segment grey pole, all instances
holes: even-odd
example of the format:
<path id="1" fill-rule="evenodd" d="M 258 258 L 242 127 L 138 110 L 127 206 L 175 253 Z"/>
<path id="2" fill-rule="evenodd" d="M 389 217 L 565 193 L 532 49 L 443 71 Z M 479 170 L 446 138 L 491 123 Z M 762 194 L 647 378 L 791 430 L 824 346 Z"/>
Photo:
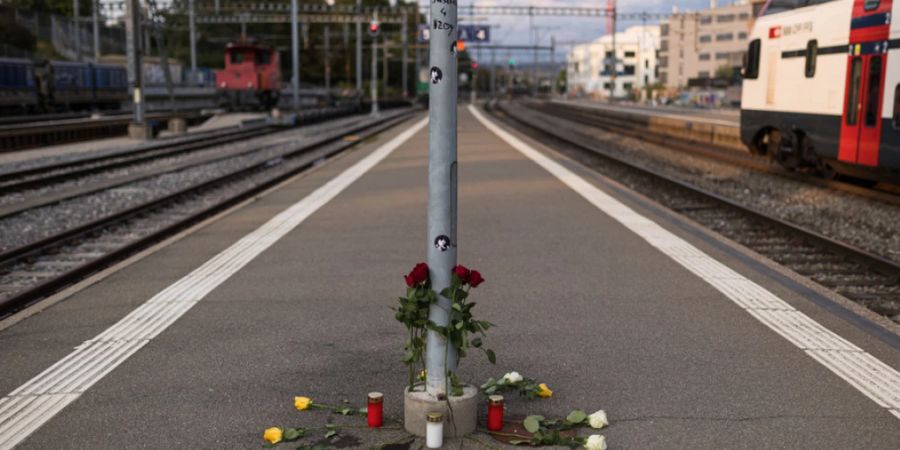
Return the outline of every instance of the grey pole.
<path id="1" fill-rule="evenodd" d="M 193 83 L 197 81 L 197 75 L 196 77 L 197 69 L 196 46 L 196 32 L 195 9 L 195 0 L 189 0 L 189 29 L 190 51 L 190 58 L 191 70 L 190 74 L 191 82 Z"/>
<path id="2" fill-rule="evenodd" d="M 491 99 L 496 98 L 497 74 L 497 68 L 496 49 L 492 48 L 491 51 L 491 64 L 490 83 L 490 87 Z"/>
<path id="3" fill-rule="evenodd" d="M 357 0 L 356 3 L 356 59 L 356 89 L 361 95 L 363 88 L 363 78 L 362 67 L 363 63 L 362 48 L 362 26 L 360 18 L 361 16 L 361 0 Z"/>
<path id="4" fill-rule="evenodd" d="M 74 41 L 75 53 L 76 61 L 81 61 L 81 53 L 80 36 L 79 9 L 79 0 L 73 0 L 73 14 L 74 36 Z"/>
<path id="5" fill-rule="evenodd" d="M 215 0 L 214 3 L 214 11 L 217 15 L 219 13 L 220 5 L 220 0 Z"/>
<path id="6" fill-rule="evenodd" d="M 457 263 L 457 96 L 458 85 L 456 48 L 458 19 L 456 2 L 435 2 L 431 3 L 431 15 L 432 27 L 429 46 L 430 50 L 429 159 L 428 229 L 427 234 L 428 258 L 432 288 L 439 293 L 450 285 L 452 269 Z M 426 389 L 434 398 L 446 393 L 447 374 L 457 368 L 457 354 L 444 338 L 430 329 L 427 337 L 426 362 Z M 451 300 L 439 295 L 436 303 L 430 307 L 429 319 L 439 326 L 448 326 Z"/>
<path id="7" fill-rule="evenodd" d="M 617 16 L 616 9 L 616 5 L 614 5 L 612 12 L 613 15 L 612 20 L 612 37 L 611 41 L 612 47 L 612 67 L 611 71 L 610 94 L 610 101 L 614 101 L 614 96 L 616 85 L 617 71 L 616 36 L 616 20 Z"/>
<path id="8" fill-rule="evenodd" d="M 299 111 L 300 107 L 299 94 L 300 71 L 299 50 L 298 13 L 298 0 L 291 0 L 291 27 L 292 49 L 292 104 L 294 111 Z"/>
<path id="9" fill-rule="evenodd" d="M 371 113 L 373 116 L 379 114 L 378 96 L 378 41 L 378 36 L 373 36 L 372 41 L 371 77 L 370 85 L 371 101 Z"/>
<path id="10" fill-rule="evenodd" d="M 386 93 L 388 88 L 389 82 L 389 67 L 388 63 L 389 51 L 389 46 L 386 33 L 382 34 L 382 71 L 381 82 L 384 90 Z"/>
<path id="11" fill-rule="evenodd" d="M 550 69 L 551 71 L 549 83 L 550 89 L 549 93 L 551 98 L 554 96 L 556 89 L 556 81 L 558 77 L 558 71 L 555 65 L 555 36 L 551 35 L 550 56 Z"/>
<path id="12" fill-rule="evenodd" d="M 140 10 L 138 0 L 127 0 L 125 4 L 126 8 L 126 42 L 127 64 L 127 75 L 129 87 L 133 95 L 133 119 L 136 124 L 144 124 L 144 107 L 142 87 L 141 52 Z"/>
<path id="13" fill-rule="evenodd" d="M 94 60 L 98 62 L 101 56 L 100 42 L 99 31 L 99 0 L 94 0 L 92 8 L 93 45 L 94 49 Z"/>
<path id="14" fill-rule="evenodd" d="M 403 98 L 408 98 L 408 15 L 405 8 L 402 15 L 401 39 L 402 49 L 402 88 L 401 93 Z"/>
<path id="15" fill-rule="evenodd" d="M 325 25 L 324 32 L 324 47 L 325 69 L 325 81 L 326 95 L 330 95 L 331 81 L 331 73 L 330 50 L 330 25 Z"/>

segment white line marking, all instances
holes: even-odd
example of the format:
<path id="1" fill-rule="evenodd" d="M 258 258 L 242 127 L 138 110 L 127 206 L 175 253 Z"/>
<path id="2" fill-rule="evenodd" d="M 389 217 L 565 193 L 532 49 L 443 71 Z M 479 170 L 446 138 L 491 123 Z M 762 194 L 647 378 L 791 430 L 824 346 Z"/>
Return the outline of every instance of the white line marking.
<path id="1" fill-rule="evenodd" d="M 785 301 L 706 254 L 689 243 L 641 215 L 490 121 L 479 111 L 470 105 L 469 110 L 486 127 L 514 148 L 552 174 L 583 197 L 589 202 L 718 290 L 748 313 L 793 344 L 895 416 L 900 418 L 900 373 L 789 305 Z"/>
<path id="2" fill-rule="evenodd" d="M 84 342 L 71 353 L 0 400 L 0 450 L 11 449 L 52 418 L 60 411 L 177 320 L 210 292 L 331 200 L 422 129 L 429 120 L 423 119 L 323 185 L 193 271 L 157 294 L 118 322 L 94 338 Z"/>

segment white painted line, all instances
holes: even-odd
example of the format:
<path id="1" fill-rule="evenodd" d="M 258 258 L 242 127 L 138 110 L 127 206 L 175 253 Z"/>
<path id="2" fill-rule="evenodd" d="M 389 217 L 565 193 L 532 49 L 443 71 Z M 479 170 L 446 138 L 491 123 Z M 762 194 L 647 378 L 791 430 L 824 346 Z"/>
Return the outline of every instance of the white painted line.
<path id="1" fill-rule="evenodd" d="M 84 342 L 71 353 L 0 400 L 0 450 L 10 449 L 25 439 L 88 389 L 176 321 L 209 293 L 335 197 L 423 128 L 429 122 L 424 118 L 323 185 L 193 271 L 157 294 L 118 322 L 94 338 Z"/>
<path id="2" fill-rule="evenodd" d="M 486 127 L 514 148 L 552 174 L 592 204 L 715 288 L 755 318 L 796 346 L 895 416 L 900 418 L 900 373 L 876 358 L 792 307 L 774 294 L 711 257 L 684 240 L 646 218 L 487 119 L 478 109 L 470 105 L 469 110 Z"/>

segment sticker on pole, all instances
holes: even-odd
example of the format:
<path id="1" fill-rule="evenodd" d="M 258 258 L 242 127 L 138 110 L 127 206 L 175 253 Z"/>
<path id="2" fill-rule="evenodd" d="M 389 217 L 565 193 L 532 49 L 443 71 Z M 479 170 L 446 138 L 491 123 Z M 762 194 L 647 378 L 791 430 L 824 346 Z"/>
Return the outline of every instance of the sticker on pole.
<path id="1" fill-rule="evenodd" d="M 434 247 L 442 252 L 447 251 L 452 246 L 450 238 L 444 235 L 440 235 L 435 239 L 434 243 Z"/>
<path id="2" fill-rule="evenodd" d="M 440 68 L 439 68 L 435 66 L 431 68 L 431 83 L 434 84 L 438 84 L 443 78 L 443 74 Z"/>
<path id="3" fill-rule="evenodd" d="M 430 41 L 430 28 L 428 24 L 419 24 L 418 28 L 417 39 L 418 43 L 424 43 Z"/>

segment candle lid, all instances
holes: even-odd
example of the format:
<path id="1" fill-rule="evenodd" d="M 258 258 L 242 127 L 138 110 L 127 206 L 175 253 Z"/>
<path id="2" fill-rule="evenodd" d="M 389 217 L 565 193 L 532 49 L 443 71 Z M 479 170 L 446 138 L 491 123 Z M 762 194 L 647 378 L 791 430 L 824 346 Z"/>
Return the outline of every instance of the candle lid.
<path id="1" fill-rule="evenodd" d="M 494 405 L 503 403 L 504 399 L 502 395 L 492 395 L 488 397 L 489 403 L 490 404 L 494 404 Z"/>
<path id="2" fill-rule="evenodd" d="M 426 414 L 426 420 L 429 422 L 435 423 L 439 423 L 442 422 L 442 413 L 438 412 L 431 412 Z"/>
<path id="3" fill-rule="evenodd" d="M 368 401 L 374 403 L 381 403 L 383 400 L 383 394 L 379 392 L 370 392 L 368 395 Z"/>

